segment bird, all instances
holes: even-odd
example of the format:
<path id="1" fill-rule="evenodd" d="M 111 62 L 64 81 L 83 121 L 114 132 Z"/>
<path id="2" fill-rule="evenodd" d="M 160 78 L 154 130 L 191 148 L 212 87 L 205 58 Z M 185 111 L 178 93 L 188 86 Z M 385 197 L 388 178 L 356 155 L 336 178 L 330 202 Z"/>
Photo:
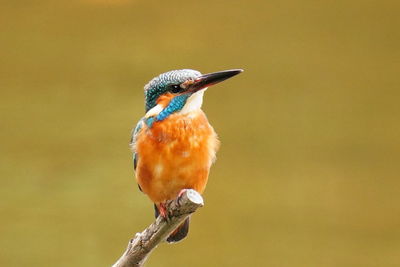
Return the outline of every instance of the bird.
<path id="1" fill-rule="evenodd" d="M 132 132 L 130 144 L 133 155 L 133 165 L 139 189 L 148 196 L 154 204 L 156 218 L 160 215 L 167 219 L 166 201 L 175 199 L 186 189 L 193 189 L 202 194 L 206 186 L 211 166 L 215 161 L 220 142 L 216 133 L 201 108 L 204 94 L 207 88 L 241 73 L 243 69 L 235 69 L 203 74 L 198 71 L 190 69 L 182 69 L 165 72 L 159 75 L 146 84 L 144 88 L 145 102 L 145 115 L 141 118 Z M 189 228 L 189 217 L 170 234 L 166 241 L 170 243 L 178 242 L 187 236 Z"/>

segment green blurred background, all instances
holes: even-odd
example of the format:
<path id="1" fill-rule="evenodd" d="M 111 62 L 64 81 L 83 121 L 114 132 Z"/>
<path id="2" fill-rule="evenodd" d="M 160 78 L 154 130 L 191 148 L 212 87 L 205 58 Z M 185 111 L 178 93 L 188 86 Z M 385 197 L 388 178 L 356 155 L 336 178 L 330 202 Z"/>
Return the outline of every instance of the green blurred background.
<path id="1" fill-rule="evenodd" d="M 206 205 L 193 216 L 189 238 L 176 245 L 161 245 L 151 256 L 147 266 L 400 266 L 400 74 L 400 1 L 367 0 L 311 1 L 279 0 L 221 1 L 50 0 L 44 1 L 3 1 L 0 5 L 0 67 L 1 109 L 0 266 L 109 266 L 122 254 L 130 237 L 147 226 L 154 219 L 151 202 L 137 190 L 128 143 L 131 129 L 144 112 L 142 87 L 154 76 L 171 69 L 192 68 L 204 73 L 233 68 L 244 68 L 245 73 L 207 91 L 204 109 L 223 142 L 205 194 Z"/>

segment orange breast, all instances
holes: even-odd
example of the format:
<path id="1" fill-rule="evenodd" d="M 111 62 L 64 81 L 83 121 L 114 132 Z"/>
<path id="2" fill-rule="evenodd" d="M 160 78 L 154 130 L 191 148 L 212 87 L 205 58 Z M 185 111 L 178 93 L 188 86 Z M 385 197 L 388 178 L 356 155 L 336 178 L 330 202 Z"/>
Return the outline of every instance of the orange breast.
<path id="1" fill-rule="evenodd" d="M 182 189 L 191 188 L 201 193 L 204 191 L 208 179 L 209 171 L 219 144 L 216 134 L 202 111 L 198 110 L 184 115 L 178 114 L 173 114 L 163 121 L 155 122 L 151 128 L 144 126 L 138 136 L 136 143 L 136 150 L 138 154 L 138 162 L 136 172 L 136 177 L 138 182 L 144 193 L 148 195 L 153 202 L 158 203 L 175 198 Z"/>

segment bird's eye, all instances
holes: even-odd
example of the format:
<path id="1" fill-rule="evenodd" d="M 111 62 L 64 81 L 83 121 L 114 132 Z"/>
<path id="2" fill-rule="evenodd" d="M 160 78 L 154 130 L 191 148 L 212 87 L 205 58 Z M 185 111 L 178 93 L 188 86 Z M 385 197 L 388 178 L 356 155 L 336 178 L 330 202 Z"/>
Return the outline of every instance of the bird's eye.
<path id="1" fill-rule="evenodd" d="M 172 85 L 171 88 L 170 92 L 171 91 L 173 93 L 178 93 L 183 89 L 179 86 L 181 85 Z"/>

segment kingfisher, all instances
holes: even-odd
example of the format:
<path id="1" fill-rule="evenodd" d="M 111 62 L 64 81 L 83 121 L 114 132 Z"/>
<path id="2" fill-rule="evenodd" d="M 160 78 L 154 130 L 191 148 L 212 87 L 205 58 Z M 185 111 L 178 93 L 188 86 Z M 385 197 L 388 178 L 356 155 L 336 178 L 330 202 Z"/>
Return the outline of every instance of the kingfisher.
<path id="1" fill-rule="evenodd" d="M 168 71 L 155 77 L 144 87 L 145 101 L 145 116 L 141 118 L 132 132 L 130 145 L 133 152 L 134 168 L 139 189 L 147 195 L 154 204 L 156 218 L 160 215 L 167 219 L 166 201 L 175 199 L 186 189 L 193 189 L 202 194 L 206 186 L 211 166 L 215 160 L 217 151 L 219 147 L 219 141 L 216 133 L 201 108 L 204 94 L 208 87 L 232 77 L 242 72 L 241 69 L 226 70 L 202 75 L 199 71 L 188 69 Z M 189 228 L 189 216 L 167 239 L 168 243 L 178 242 L 187 236 Z"/>

